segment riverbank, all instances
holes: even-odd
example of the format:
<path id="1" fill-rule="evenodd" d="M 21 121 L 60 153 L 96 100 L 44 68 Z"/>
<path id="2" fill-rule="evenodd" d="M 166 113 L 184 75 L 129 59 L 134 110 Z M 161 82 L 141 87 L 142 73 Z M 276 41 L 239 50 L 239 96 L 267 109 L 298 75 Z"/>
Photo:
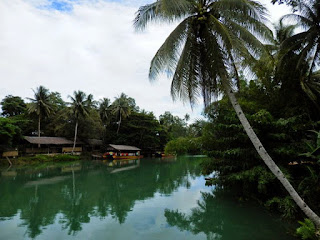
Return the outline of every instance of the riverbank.
<path id="1" fill-rule="evenodd" d="M 64 162 L 77 161 L 81 159 L 81 157 L 77 155 L 60 154 L 58 155 L 39 155 L 29 156 L 25 156 L 14 158 L 10 158 L 12 165 L 22 166 L 29 165 L 33 165 L 45 163 L 54 162 Z M 10 165 L 8 161 L 7 160 L 2 158 L 0 161 L 0 165 L 3 166 Z"/>

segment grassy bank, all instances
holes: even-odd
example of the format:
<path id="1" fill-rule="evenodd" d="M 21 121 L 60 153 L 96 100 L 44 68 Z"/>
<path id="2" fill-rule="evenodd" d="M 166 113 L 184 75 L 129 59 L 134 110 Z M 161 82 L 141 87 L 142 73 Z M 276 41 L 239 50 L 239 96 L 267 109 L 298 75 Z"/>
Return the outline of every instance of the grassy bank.
<path id="1" fill-rule="evenodd" d="M 70 155 L 65 154 L 62 154 L 58 155 L 40 155 L 28 156 L 24 156 L 16 158 L 10 159 L 13 165 L 31 165 L 44 163 L 53 162 L 65 162 L 76 161 L 80 160 L 80 156 Z M 7 165 L 9 164 L 7 160 L 5 159 L 1 159 L 0 164 L 3 165 Z"/>

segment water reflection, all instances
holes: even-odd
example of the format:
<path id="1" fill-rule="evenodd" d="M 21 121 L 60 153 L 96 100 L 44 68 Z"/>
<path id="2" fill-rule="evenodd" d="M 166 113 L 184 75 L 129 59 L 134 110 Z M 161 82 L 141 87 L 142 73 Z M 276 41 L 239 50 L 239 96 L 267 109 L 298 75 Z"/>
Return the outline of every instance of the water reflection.
<path id="1" fill-rule="evenodd" d="M 54 223 L 58 214 L 62 214 L 59 221 L 63 229 L 68 231 L 68 234 L 74 235 L 82 229 L 82 224 L 90 222 L 90 216 L 96 216 L 102 219 L 110 216 L 121 224 L 125 222 L 128 213 L 134 208 L 135 201 L 148 199 L 153 197 L 156 192 L 169 195 L 180 186 L 185 186 L 189 185 L 187 176 L 189 172 L 194 177 L 199 176 L 200 172 L 195 161 L 191 164 L 181 160 L 178 164 L 172 165 L 167 163 L 155 162 L 145 160 L 142 168 L 139 160 L 125 164 L 125 161 L 115 162 L 112 168 L 101 164 L 94 164 L 86 162 L 81 165 L 74 165 L 66 166 L 54 169 L 52 167 L 42 171 L 22 170 L 18 170 L 15 179 L 1 178 L 0 193 L 0 218 L 11 218 L 19 213 L 20 217 L 23 221 L 21 226 L 27 226 L 27 234 L 31 239 L 42 233 L 44 227 Z"/>
<path id="2" fill-rule="evenodd" d="M 90 238 L 99 239 L 105 239 L 107 234 L 112 239 L 124 239 L 124 234 L 131 239 L 160 239 L 164 238 L 173 239 L 242 239 L 234 237 L 230 232 L 249 231 L 249 226 L 258 223 L 265 224 L 273 223 L 269 216 L 264 216 L 260 219 L 248 214 L 248 208 L 243 208 L 242 212 L 237 213 L 238 207 L 221 198 L 217 192 L 213 195 L 210 187 L 205 191 L 204 183 L 199 166 L 201 158 L 184 158 L 180 159 L 147 159 L 131 161 L 112 162 L 112 168 L 109 162 L 104 164 L 100 162 L 85 162 L 57 167 L 50 166 L 42 169 L 9 170 L 17 173 L 12 177 L 5 177 L 5 173 L 0 179 L 0 239 L 22 239 L 26 237 L 32 238 L 53 239 L 86 239 Z M 21 227 L 12 232 L 8 227 L 15 224 Z M 283 228 L 271 225 L 276 233 L 283 231 Z M 248 216 L 250 220 L 243 224 L 243 216 Z M 99 225 L 103 226 L 97 231 L 92 230 Z M 277 236 L 267 232 L 267 236 Z M 192 233 L 186 235 L 182 232 Z M 267 219 L 264 223 L 263 217 Z"/>
<path id="3" fill-rule="evenodd" d="M 251 206 L 246 203 L 239 204 L 227 196 L 229 194 L 222 189 L 215 189 L 212 193 L 206 192 L 202 193 L 202 197 L 201 201 L 198 201 L 198 206 L 192 209 L 190 214 L 186 214 L 177 210 L 172 210 L 166 209 L 165 214 L 167 221 L 170 226 L 174 226 L 178 228 L 182 231 L 188 231 L 196 234 L 203 233 L 207 236 L 207 240 L 241 239 L 245 240 L 250 239 L 271 240 L 269 239 L 288 239 L 289 237 L 287 233 L 291 231 L 292 233 L 292 226 L 287 225 L 287 229 L 279 227 L 281 223 L 280 219 L 274 219 L 270 222 L 270 217 L 267 212 L 264 212 L 256 206 Z"/>

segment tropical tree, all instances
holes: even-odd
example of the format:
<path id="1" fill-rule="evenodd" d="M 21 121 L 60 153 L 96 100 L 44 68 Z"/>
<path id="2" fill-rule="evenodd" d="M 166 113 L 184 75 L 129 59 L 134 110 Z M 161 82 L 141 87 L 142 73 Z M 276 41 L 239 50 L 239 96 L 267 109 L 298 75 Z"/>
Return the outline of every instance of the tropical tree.
<path id="1" fill-rule="evenodd" d="M 102 122 L 105 124 L 109 119 L 111 112 L 110 108 L 111 104 L 110 99 L 106 98 L 104 98 L 100 100 L 99 105 L 99 114 Z"/>
<path id="2" fill-rule="evenodd" d="M 153 81 L 161 72 L 172 73 L 171 95 L 173 99 L 180 98 L 184 100 L 189 100 L 192 106 L 199 96 L 203 96 L 205 107 L 210 102 L 212 97 L 216 97 L 220 94 L 226 94 L 247 134 L 261 158 L 272 172 L 280 181 L 290 195 L 306 215 L 320 228 L 320 219 L 305 203 L 267 152 L 252 128 L 241 108 L 237 100 L 232 86 L 236 83 L 239 88 L 239 77 L 236 63 L 241 61 L 245 65 L 264 51 L 264 46 L 258 39 L 272 39 L 272 33 L 264 23 L 266 10 L 259 2 L 248 0 L 159 0 L 153 3 L 140 7 L 137 13 L 134 24 L 136 29 L 144 29 L 149 22 L 159 21 L 171 21 L 177 19 L 183 19 L 168 37 L 152 59 L 149 74 L 149 78 Z"/>
<path id="3" fill-rule="evenodd" d="M 165 131 L 166 131 L 167 135 L 170 138 L 167 140 L 170 140 L 181 137 L 185 137 L 186 135 L 187 130 L 186 126 L 187 126 L 185 119 L 183 119 L 177 116 L 172 115 L 171 112 L 167 111 L 165 112 L 159 116 L 159 120 L 160 124 Z"/>
<path id="4" fill-rule="evenodd" d="M 278 49 L 279 49 L 280 45 L 286 40 L 294 35 L 294 31 L 296 27 L 296 25 L 290 24 L 287 25 L 282 22 L 284 21 L 279 21 L 279 23 L 278 24 L 274 24 L 275 32 L 275 44 Z"/>
<path id="5" fill-rule="evenodd" d="M 14 145 L 22 138 L 21 133 L 21 129 L 17 126 L 16 126 L 14 121 L 9 118 L 4 118 L 0 117 L 0 151 L 6 148 L 6 147 L 10 147 Z"/>
<path id="6" fill-rule="evenodd" d="M 265 45 L 267 51 L 261 54 L 258 60 L 252 62 L 252 69 L 257 78 L 257 81 L 263 85 L 266 91 L 270 94 L 274 94 L 278 91 L 274 91 L 281 89 L 279 86 L 283 86 L 284 82 L 288 82 L 288 85 L 292 87 L 298 85 L 298 88 L 301 88 L 298 78 L 289 77 L 285 69 L 290 69 L 293 76 L 296 76 L 298 71 L 292 71 L 292 66 L 287 66 L 294 60 L 290 57 L 290 61 L 286 61 L 281 64 L 280 65 L 283 52 L 281 49 L 281 45 L 283 41 L 290 37 L 294 34 L 295 25 L 285 25 L 282 20 L 278 22 L 280 23 L 274 24 L 274 38 L 272 42 Z M 288 92 L 293 89 L 285 88 Z M 275 97 L 273 98 L 276 102 Z M 294 82 L 295 84 L 291 84 Z"/>
<path id="7" fill-rule="evenodd" d="M 80 91 L 74 91 L 73 97 L 71 96 L 68 97 L 73 101 L 69 104 L 71 104 L 71 108 L 75 122 L 74 140 L 72 152 L 73 153 L 74 151 L 77 139 L 78 128 L 79 118 L 80 116 L 85 117 L 89 114 L 89 111 L 92 105 L 93 99 L 93 97 L 90 93 L 87 97 L 85 93 L 79 90 Z"/>
<path id="8" fill-rule="evenodd" d="M 38 137 L 42 136 L 41 135 L 41 118 L 49 116 L 53 109 L 50 97 L 50 94 L 48 89 L 42 86 L 39 86 L 35 92 L 33 89 L 34 95 L 34 99 L 30 98 L 27 98 L 32 102 L 27 105 L 28 112 L 31 113 L 35 113 L 38 117 Z M 40 146 L 41 145 L 37 146 L 40 147 Z"/>
<path id="9" fill-rule="evenodd" d="M 118 124 L 117 133 L 118 135 L 120 127 L 122 119 L 123 118 L 127 118 L 131 113 L 131 109 L 129 100 L 126 94 L 122 93 L 121 94 L 118 98 L 114 99 L 116 100 L 112 103 L 112 113 L 116 115 L 119 120 L 117 123 Z"/>
<path id="10" fill-rule="evenodd" d="M 2 115 L 10 117 L 19 115 L 25 113 L 26 109 L 26 105 L 24 101 L 21 97 L 9 95 L 5 97 L 0 103 L 2 106 Z"/>
<path id="11" fill-rule="evenodd" d="M 320 82 L 319 73 L 314 73 L 319 69 L 320 59 L 320 0 L 308 0 L 304 1 L 298 1 L 297 7 L 299 14 L 288 14 L 283 17 L 280 21 L 287 20 L 296 22 L 296 27 L 305 30 L 301 32 L 292 36 L 284 41 L 282 45 L 283 49 L 288 53 L 295 51 L 299 51 L 299 57 L 297 63 L 297 68 L 299 68 L 307 62 L 309 63 L 307 74 L 303 73 L 301 77 L 300 83 L 303 89 L 312 101 L 317 104 L 317 97 L 320 93 Z"/>
<path id="12" fill-rule="evenodd" d="M 187 114 L 185 114 L 184 119 L 187 123 L 190 119 L 190 116 L 187 112 Z"/>

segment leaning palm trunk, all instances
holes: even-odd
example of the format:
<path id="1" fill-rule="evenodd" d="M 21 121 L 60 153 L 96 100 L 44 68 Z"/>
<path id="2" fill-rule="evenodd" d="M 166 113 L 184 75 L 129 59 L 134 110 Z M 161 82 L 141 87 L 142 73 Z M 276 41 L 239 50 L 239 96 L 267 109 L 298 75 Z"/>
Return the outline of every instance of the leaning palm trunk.
<path id="1" fill-rule="evenodd" d="M 40 134 L 41 129 L 40 131 L 41 127 L 40 129 L 41 123 L 41 116 L 39 113 L 38 122 L 38 136 L 40 140 L 41 132 Z M 38 144 L 38 148 L 40 148 L 40 144 Z"/>
<path id="2" fill-rule="evenodd" d="M 72 151 L 72 155 L 74 152 L 74 151 L 77 139 L 77 134 L 78 124 L 78 120 L 76 121 L 75 130 L 74 141 Z"/>
<path id="3" fill-rule="evenodd" d="M 117 131 L 117 135 L 118 135 L 120 127 L 121 121 L 121 112 L 120 115 Z"/>
<path id="4" fill-rule="evenodd" d="M 271 171 L 278 179 L 296 203 L 309 219 L 315 224 L 318 229 L 320 229 L 320 220 L 319 216 L 315 213 L 310 208 L 299 195 L 287 179 L 283 173 L 270 156 L 265 149 L 257 136 L 251 126 L 243 112 L 236 98 L 234 93 L 231 88 L 227 83 L 224 83 L 224 88 L 237 115 L 239 119 L 247 134 L 259 155 Z"/>

